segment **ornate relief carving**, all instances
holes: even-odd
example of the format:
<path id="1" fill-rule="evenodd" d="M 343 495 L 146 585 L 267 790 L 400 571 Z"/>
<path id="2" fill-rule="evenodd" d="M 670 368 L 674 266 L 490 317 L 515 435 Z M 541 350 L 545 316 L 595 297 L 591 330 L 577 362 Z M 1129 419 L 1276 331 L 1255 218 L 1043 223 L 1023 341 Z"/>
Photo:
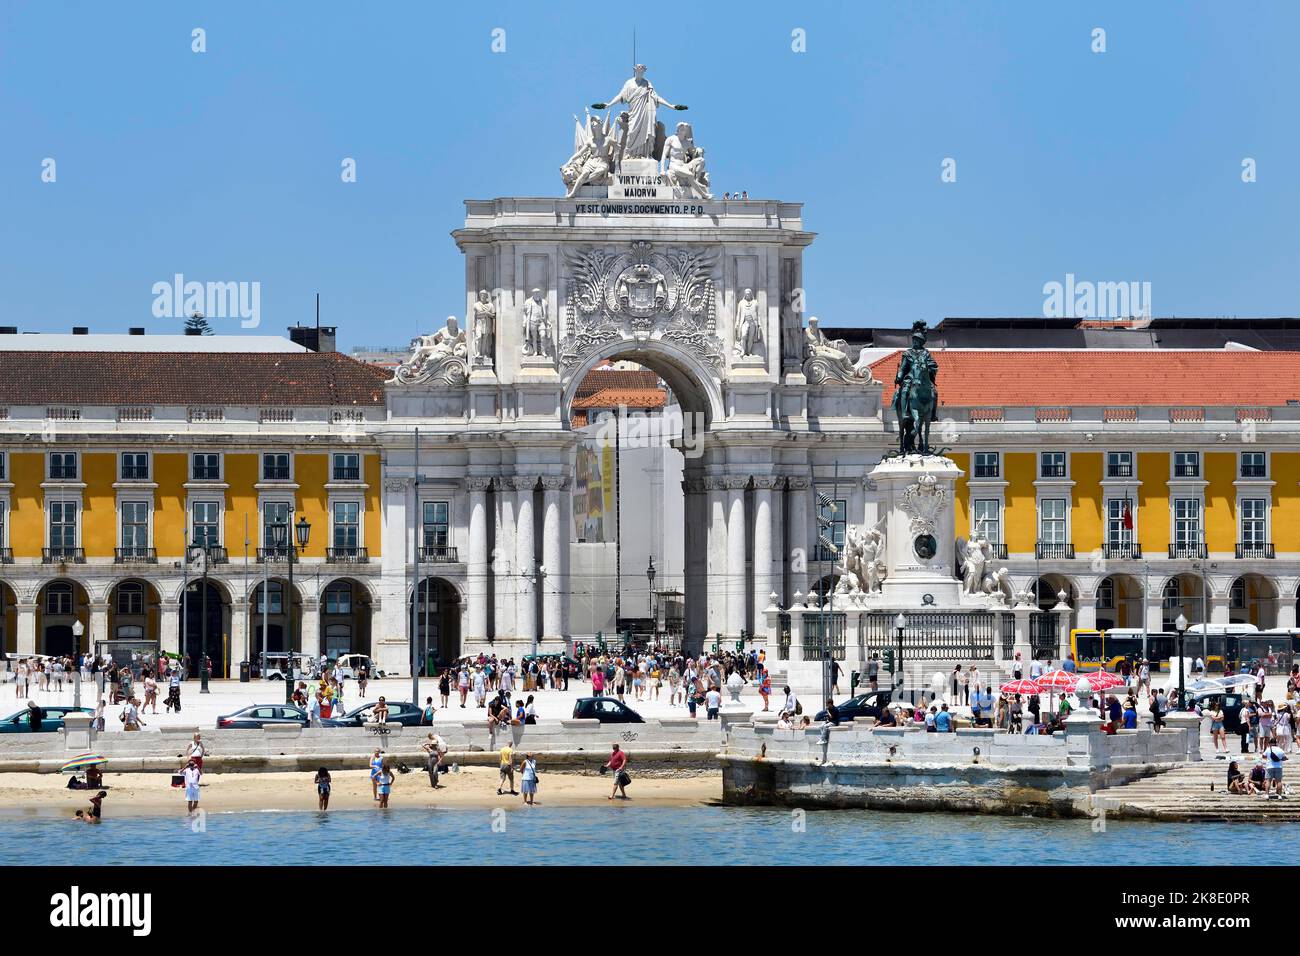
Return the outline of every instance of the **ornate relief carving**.
<path id="1" fill-rule="evenodd" d="M 451 386 L 464 385 L 468 380 L 468 350 L 465 333 L 461 330 L 455 317 L 449 317 L 445 327 L 430 335 L 419 336 L 412 340 L 410 356 L 396 370 L 392 381 L 403 385 L 424 384 Z"/>
<path id="2" fill-rule="evenodd" d="M 950 495 L 947 489 L 939 485 L 934 475 L 922 474 L 915 483 L 908 486 L 900 496 L 900 507 L 910 519 L 910 530 L 913 535 L 933 535 L 936 531 L 938 517 L 949 503 Z"/>
<path id="3" fill-rule="evenodd" d="M 405 492 L 411 486 L 411 479 L 407 478 L 387 478 L 384 482 L 385 491 L 395 493 Z"/>
<path id="4" fill-rule="evenodd" d="M 464 486 L 467 491 L 474 492 L 483 492 L 487 490 L 491 482 L 490 477 L 474 476 L 469 476 L 464 479 Z"/>
<path id="5" fill-rule="evenodd" d="M 637 241 L 625 252 L 611 253 L 604 250 L 566 250 L 565 335 L 559 347 L 561 375 L 570 375 L 592 352 L 613 341 L 669 340 L 693 354 L 704 364 L 719 374 L 723 366 L 723 344 L 716 334 L 716 299 L 711 273 L 717 261 L 717 252 L 655 251 L 650 241 Z"/>
<path id="6" fill-rule="evenodd" d="M 542 476 L 541 481 L 543 489 L 549 491 L 561 490 L 569 486 L 569 478 L 566 476 Z"/>

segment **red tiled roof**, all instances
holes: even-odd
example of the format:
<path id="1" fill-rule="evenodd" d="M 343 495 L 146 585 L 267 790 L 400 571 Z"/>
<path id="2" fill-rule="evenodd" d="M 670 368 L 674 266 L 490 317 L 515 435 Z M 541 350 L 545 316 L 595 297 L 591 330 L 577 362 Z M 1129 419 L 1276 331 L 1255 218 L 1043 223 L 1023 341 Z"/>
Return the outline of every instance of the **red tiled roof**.
<path id="1" fill-rule="evenodd" d="M 624 407 L 635 409 L 643 409 L 661 408 L 666 404 L 666 395 L 664 390 L 656 388 L 604 388 L 588 396 L 574 399 L 570 407 L 575 410 L 583 409 Z"/>
<path id="2" fill-rule="evenodd" d="M 974 350 L 935 350 L 941 404 L 948 406 L 1285 406 L 1288 400 L 1300 401 L 1300 352 L 1265 351 L 1083 350 Z M 901 353 L 896 352 L 872 364 L 873 375 L 885 383 L 884 402 L 892 401 L 895 376 Z"/>
<path id="3" fill-rule="evenodd" d="M 645 389 L 661 387 L 659 376 L 655 372 L 648 370 L 623 370 L 604 367 L 600 367 L 590 370 L 575 391 L 575 400 L 590 396 L 603 389 L 610 388 Z"/>
<path id="4" fill-rule="evenodd" d="M 0 351 L 0 405 L 119 405 L 370 406 L 384 405 L 383 382 L 392 376 L 389 370 L 355 360 L 341 353 L 107 352 Z"/>

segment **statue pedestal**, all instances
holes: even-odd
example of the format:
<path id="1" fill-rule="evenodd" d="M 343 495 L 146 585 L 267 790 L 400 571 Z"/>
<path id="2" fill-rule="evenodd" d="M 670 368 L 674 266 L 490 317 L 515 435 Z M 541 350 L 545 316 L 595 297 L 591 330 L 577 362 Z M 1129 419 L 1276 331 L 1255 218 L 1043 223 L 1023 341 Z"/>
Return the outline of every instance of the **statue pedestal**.
<path id="1" fill-rule="evenodd" d="M 937 455 L 912 455 L 884 459 L 869 474 L 881 494 L 881 505 L 886 517 L 886 575 L 882 588 L 883 602 L 889 606 L 920 608 L 928 604 L 937 608 L 955 608 L 961 605 L 961 585 L 955 574 L 954 485 L 963 472 L 949 459 Z"/>
<path id="2" fill-rule="evenodd" d="M 558 373 L 555 368 L 555 360 L 547 356 L 539 355 L 522 356 L 520 360 L 519 376 L 522 378 L 537 379 L 558 378 Z"/>
<path id="3" fill-rule="evenodd" d="M 733 356 L 729 365 L 733 376 L 756 377 L 765 377 L 767 373 L 767 360 L 760 355 Z"/>
<path id="4" fill-rule="evenodd" d="M 608 199 L 635 199 L 668 200 L 674 199 L 674 189 L 665 176 L 660 174 L 658 161 L 652 158 L 627 158 L 615 167 L 611 174 L 611 182 L 608 188 Z"/>

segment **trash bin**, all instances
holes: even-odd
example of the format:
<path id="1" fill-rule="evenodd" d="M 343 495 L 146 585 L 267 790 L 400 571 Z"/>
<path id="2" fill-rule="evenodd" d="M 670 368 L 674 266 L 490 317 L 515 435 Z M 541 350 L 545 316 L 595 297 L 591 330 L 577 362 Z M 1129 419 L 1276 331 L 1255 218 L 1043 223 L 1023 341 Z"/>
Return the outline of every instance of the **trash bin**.
<path id="1" fill-rule="evenodd" d="M 239 664 L 239 680 L 242 684 L 250 681 L 251 671 L 251 665 L 249 661 L 241 661 Z"/>

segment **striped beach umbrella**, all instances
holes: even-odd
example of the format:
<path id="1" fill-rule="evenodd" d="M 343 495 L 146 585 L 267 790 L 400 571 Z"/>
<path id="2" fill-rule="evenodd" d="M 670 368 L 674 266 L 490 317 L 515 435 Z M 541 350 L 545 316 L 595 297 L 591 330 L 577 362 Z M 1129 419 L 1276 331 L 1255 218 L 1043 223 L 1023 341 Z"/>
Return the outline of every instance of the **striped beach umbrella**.
<path id="1" fill-rule="evenodd" d="M 1103 692 L 1126 683 L 1122 678 L 1115 674 L 1104 671 L 1087 674 L 1086 678 L 1094 691 Z"/>
<path id="2" fill-rule="evenodd" d="M 93 766 L 106 763 L 107 759 L 100 754 L 92 753 L 85 753 L 72 758 L 64 763 L 61 767 L 61 772 L 75 772 Z"/>

